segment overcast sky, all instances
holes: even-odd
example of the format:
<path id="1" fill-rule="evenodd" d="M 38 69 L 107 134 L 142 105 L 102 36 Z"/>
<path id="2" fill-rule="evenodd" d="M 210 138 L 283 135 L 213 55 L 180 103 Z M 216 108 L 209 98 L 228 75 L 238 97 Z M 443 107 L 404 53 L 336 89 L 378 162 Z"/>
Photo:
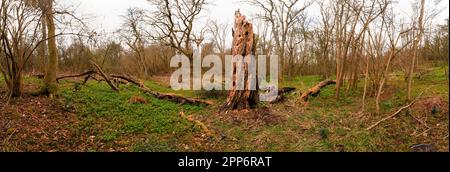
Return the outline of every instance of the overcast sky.
<path id="1" fill-rule="evenodd" d="M 63 5 L 69 5 L 77 7 L 77 14 L 83 16 L 90 18 L 89 25 L 92 27 L 98 32 L 106 31 L 107 32 L 112 32 L 120 28 L 123 21 L 121 17 L 125 13 L 127 8 L 134 7 L 145 8 L 149 9 L 149 3 L 145 0 L 56 0 Z M 249 17 L 258 12 L 256 8 L 243 4 L 241 0 L 212 0 L 214 4 L 210 5 L 203 15 L 221 22 L 231 24 L 233 19 L 234 11 L 240 9 L 244 14 L 249 16 Z M 435 22 L 443 23 L 448 18 L 449 10 L 448 6 L 449 2 L 448 0 L 442 0 L 439 7 L 446 7 L 436 19 Z M 416 0 L 400 0 L 396 11 L 400 13 L 406 14 L 410 13 L 411 7 L 411 3 Z M 311 7 L 308 12 L 311 16 L 318 16 L 318 7 Z M 426 0 L 427 4 L 432 4 L 438 0 Z"/>

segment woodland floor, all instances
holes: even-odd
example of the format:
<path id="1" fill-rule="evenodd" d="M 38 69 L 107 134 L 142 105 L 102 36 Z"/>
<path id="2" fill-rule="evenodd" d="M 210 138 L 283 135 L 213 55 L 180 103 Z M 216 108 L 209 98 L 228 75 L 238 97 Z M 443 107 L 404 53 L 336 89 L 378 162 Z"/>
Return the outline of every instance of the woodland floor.
<path id="1" fill-rule="evenodd" d="M 428 68 L 421 77 L 415 77 L 414 96 L 418 96 L 423 90 L 428 90 L 408 112 L 404 112 L 369 131 L 365 129 L 405 105 L 406 83 L 402 72 L 393 73 L 383 94 L 382 114 L 374 114 L 374 98 L 369 96 L 366 113 L 361 113 L 362 91 L 362 83 L 358 85 L 359 89 L 347 91 L 341 100 L 334 99 L 334 87 L 330 86 L 322 90 L 318 97 L 310 99 L 309 107 L 296 104 L 301 92 L 321 81 L 319 76 L 305 76 L 283 81 L 280 86 L 296 87 L 298 91 L 288 96 L 285 102 L 277 104 L 263 104 L 256 110 L 240 112 L 218 113 L 218 107 L 225 98 L 202 94 L 192 91 L 173 91 L 168 87 L 167 77 L 160 76 L 146 82 L 147 86 L 155 91 L 180 94 L 189 97 L 211 98 L 216 104 L 210 107 L 201 106 L 181 105 L 163 100 L 159 100 L 143 93 L 133 85 L 120 85 L 121 93 L 112 92 L 107 84 L 93 81 L 84 86 L 79 84 L 78 80 L 62 81 L 59 92 L 54 99 L 32 96 L 32 92 L 37 90 L 41 82 L 38 78 L 26 77 L 25 82 L 26 94 L 21 98 L 13 99 L 7 104 L 5 96 L 6 89 L 4 82 L 0 79 L 0 151 L 30 151 L 34 152 L 73 151 L 86 151 L 99 152 L 109 151 L 157 152 L 178 151 L 239 151 L 324 152 L 404 152 L 419 151 L 411 146 L 423 144 L 418 148 L 429 148 L 433 151 L 449 152 L 449 112 L 448 107 L 449 93 L 448 76 L 445 72 L 447 67 Z M 200 126 L 180 116 L 180 111 L 205 124 L 214 134 L 208 136 Z"/>

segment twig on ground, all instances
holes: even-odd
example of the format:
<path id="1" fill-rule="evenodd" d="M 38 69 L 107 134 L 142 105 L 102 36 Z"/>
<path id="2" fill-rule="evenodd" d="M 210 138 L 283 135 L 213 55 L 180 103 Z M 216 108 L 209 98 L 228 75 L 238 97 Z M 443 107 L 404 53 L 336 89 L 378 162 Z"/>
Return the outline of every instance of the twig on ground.
<path id="1" fill-rule="evenodd" d="M 383 122 L 396 116 L 399 114 L 403 111 L 410 108 L 411 106 L 415 104 L 418 99 L 422 96 L 425 91 L 424 91 L 410 103 L 407 105 L 401 108 L 397 111 L 391 115 L 377 122 L 366 129 L 366 130 L 370 130 L 374 128 Z M 427 91 L 429 89 L 428 87 Z"/>
<path id="2" fill-rule="evenodd" d="M 417 136 L 415 137 L 423 135 L 432 129 L 432 128 L 427 125 L 426 122 L 425 122 L 421 120 L 416 117 L 411 113 L 410 116 L 414 117 L 412 118 L 414 119 L 420 123 L 421 124 L 425 126 L 426 128 L 426 130 L 420 134 L 415 134 L 412 136 Z"/>
<path id="3" fill-rule="evenodd" d="M 421 136 L 425 134 L 431 130 L 433 128 L 429 128 L 420 134 L 416 135 L 416 137 L 419 136 Z"/>

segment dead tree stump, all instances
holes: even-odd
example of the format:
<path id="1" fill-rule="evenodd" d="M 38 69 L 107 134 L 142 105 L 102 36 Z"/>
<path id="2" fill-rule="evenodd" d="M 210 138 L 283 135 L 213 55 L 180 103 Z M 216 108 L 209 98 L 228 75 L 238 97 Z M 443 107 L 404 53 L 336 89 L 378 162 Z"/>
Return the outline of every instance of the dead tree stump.
<path id="1" fill-rule="evenodd" d="M 235 12 L 235 20 L 233 32 L 233 42 L 232 49 L 233 61 L 237 63 L 232 63 L 233 67 L 233 78 L 231 90 L 229 91 L 227 100 L 224 106 L 223 105 L 223 110 L 227 110 L 246 109 L 253 108 L 257 106 L 259 102 L 258 83 L 255 78 L 257 78 L 256 74 L 252 74 L 249 70 L 249 63 L 256 50 L 256 37 L 253 31 L 253 25 L 247 21 L 245 16 L 241 14 L 239 10 Z M 240 63 L 243 67 L 243 79 L 238 77 L 242 77 L 238 72 L 239 65 Z M 238 81 L 244 81 L 244 89 L 238 89 Z M 256 89 L 252 90 L 251 87 L 251 82 L 253 78 Z"/>

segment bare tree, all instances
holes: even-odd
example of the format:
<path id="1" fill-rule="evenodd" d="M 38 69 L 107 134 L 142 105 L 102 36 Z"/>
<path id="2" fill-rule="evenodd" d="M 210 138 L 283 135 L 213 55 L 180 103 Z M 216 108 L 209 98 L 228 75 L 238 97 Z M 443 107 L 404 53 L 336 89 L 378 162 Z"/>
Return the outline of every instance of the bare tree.
<path id="1" fill-rule="evenodd" d="M 212 40 L 216 49 L 218 49 L 219 52 L 222 56 L 225 55 L 226 51 L 226 43 L 229 33 L 231 33 L 230 27 L 226 24 L 221 24 L 217 21 L 212 21 L 208 27 L 208 30 L 212 37 Z"/>
<path id="2" fill-rule="evenodd" d="M 301 5 L 299 0 L 251 0 L 249 3 L 256 6 L 262 10 L 263 14 L 258 16 L 270 23 L 271 27 L 271 31 L 273 34 L 273 38 L 275 42 L 280 60 L 280 76 L 284 76 L 284 72 L 282 71 L 286 69 L 286 62 L 285 58 L 286 52 L 286 46 L 288 39 L 289 33 L 294 27 L 298 21 L 299 17 L 306 9 L 308 7 L 313 4 L 313 1 L 308 1 Z M 280 77 L 281 79 L 284 77 Z"/>
<path id="3" fill-rule="evenodd" d="M 320 8 L 321 17 L 321 21 L 320 26 L 316 29 L 315 36 L 315 41 L 318 46 L 317 51 L 317 63 L 320 64 L 319 71 L 324 79 L 328 79 L 333 73 L 330 69 L 333 69 L 332 65 L 328 64 L 332 61 L 331 55 L 333 52 L 333 42 L 334 44 L 333 36 L 333 32 L 335 25 L 331 8 L 332 6 L 326 5 L 324 1 L 319 1 L 318 4 Z"/>
<path id="4" fill-rule="evenodd" d="M 39 11 L 29 6 L 27 2 L 23 0 L 2 0 L 0 10 L 0 45 L 2 48 L 2 54 L 0 57 L 0 70 L 2 73 L 6 82 L 9 92 L 9 96 L 18 97 L 22 95 L 23 88 L 22 81 L 22 73 L 25 66 L 37 48 L 44 40 L 40 39 L 38 30 L 42 16 Z"/>
<path id="5" fill-rule="evenodd" d="M 38 49 L 38 55 L 40 63 L 39 66 L 42 73 L 45 73 L 46 68 L 47 52 L 48 54 L 47 47 L 47 42 L 45 41 L 43 42 L 42 42 Z M 47 22 L 46 17 L 41 17 L 41 22 L 40 26 L 41 30 L 41 39 L 43 40 L 47 39 Z M 28 3 L 28 6 L 32 6 L 33 8 L 40 9 L 45 9 L 45 3 L 41 3 L 37 0 L 27 0 L 26 3 Z"/>
<path id="6" fill-rule="evenodd" d="M 257 52 L 264 55 L 268 55 L 272 54 L 273 48 L 272 32 L 270 32 L 270 24 L 266 21 L 260 18 L 256 18 L 258 19 L 255 19 L 253 25 L 254 23 L 255 32 L 257 32 L 258 39 L 258 43 L 257 46 L 259 50 L 259 52 Z"/>
<path id="7" fill-rule="evenodd" d="M 334 20 L 335 24 L 336 48 L 336 81 L 337 79 L 336 88 L 336 98 L 339 99 L 340 95 L 341 87 L 344 83 L 344 79 L 345 75 L 348 70 L 346 66 L 348 62 L 348 58 L 350 53 L 352 52 L 352 48 L 356 48 L 355 46 L 351 46 L 359 43 L 369 26 L 374 20 L 384 13 L 390 3 L 390 0 L 376 0 L 368 2 L 363 1 L 335 0 L 332 1 L 333 5 Z"/>
<path id="8" fill-rule="evenodd" d="M 418 32 L 413 42 L 413 55 L 411 59 L 411 63 L 408 74 L 408 78 L 407 95 L 407 100 L 410 101 L 412 100 L 412 94 L 411 96 L 412 88 L 414 71 L 417 59 L 419 54 L 418 52 L 420 44 L 422 40 L 422 38 L 424 31 L 424 18 L 425 4 L 425 0 L 421 0 L 420 3 L 418 21 L 413 23 L 415 23 L 415 24 L 414 28 L 417 28 L 417 32 Z"/>
<path id="9" fill-rule="evenodd" d="M 375 72 L 379 75 L 374 77 L 379 79 L 378 80 L 375 102 L 376 106 L 376 112 L 379 113 L 381 112 L 380 106 L 381 96 L 385 85 L 389 78 L 390 69 L 392 62 L 398 55 L 402 50 L 410 44 L 410 42 L 402 42 L 402 45 L 400 45 L 401 38 L 412 29 L 405 29 L 404 27 L 395 25 L 395 19 L 392 9 L 391 12 L 382 14 L 382 21 L 379 33 L 374 35 L 369 32 L 370 37 L 373 43 L 376 56 L 379 60 L 379 64 L 381 64 L 381 67 L 376 67 L 375 71 L 379 71 L 381 72 Z M 384 42 L 388 43 L 388 50 L 386 53 L 384 50 Z M 385 36 L 387 37 L 387 42 L 382 38 Z M 384 62 L 382 56 L 386 56 L 385 60 Z M 383 69 L 381 71 L 377 68 Z"/>
<path id="10" fill-rule="evenodd" d="M 313 51 L 310 51 L 312 47 L 311 34 L 312 32 L 309 31 L 310 19 L 309 21 L 306 14 L 298 17 L 298 22 L 288 33 L 288 38 L 286 44 L 286 53 L 285 58 L 287 63 L 286 68 L 285 74 L 290 78 L 299 73 L 310 61 L 313 55 Z"/>
<path id="11" fill-rule="evenodd" d="M 180 0 L 176 1 L 166 0 L 151 0 L 150 3 L 158 9 L 149 16 L 149 23 L 151 28 L 153 28 L 152 32 L 149 34 L 152 39 L 162 42 L 167 45 L 173 47 L 181 53 L 191 58 L 193 57 L 193 49 L 191 44 L 193 40 L 194 26 L 194 22 L 198 19 L 200 14 L 207 4 L 207 0 Z"/>
<path id="12" fill-rule="evenodd" d="M 145 28 L 143 19 L 145 18 L 145 11 L 141 9 L 135 8 L 131 8 L 127 10 L 127 14 L 124 17 L 125 21 L 123 29 L 120 30 L 121 38 L 125 40 L 125 42 L 129 48 L 133 50 L 135 56 L 138 62 L 139 67 L 142 71 L 145 77 L 149 75 L 149 67 L 147 64 L 145 49 L 146 44 L 144 32 L 145 32 Z"/>

